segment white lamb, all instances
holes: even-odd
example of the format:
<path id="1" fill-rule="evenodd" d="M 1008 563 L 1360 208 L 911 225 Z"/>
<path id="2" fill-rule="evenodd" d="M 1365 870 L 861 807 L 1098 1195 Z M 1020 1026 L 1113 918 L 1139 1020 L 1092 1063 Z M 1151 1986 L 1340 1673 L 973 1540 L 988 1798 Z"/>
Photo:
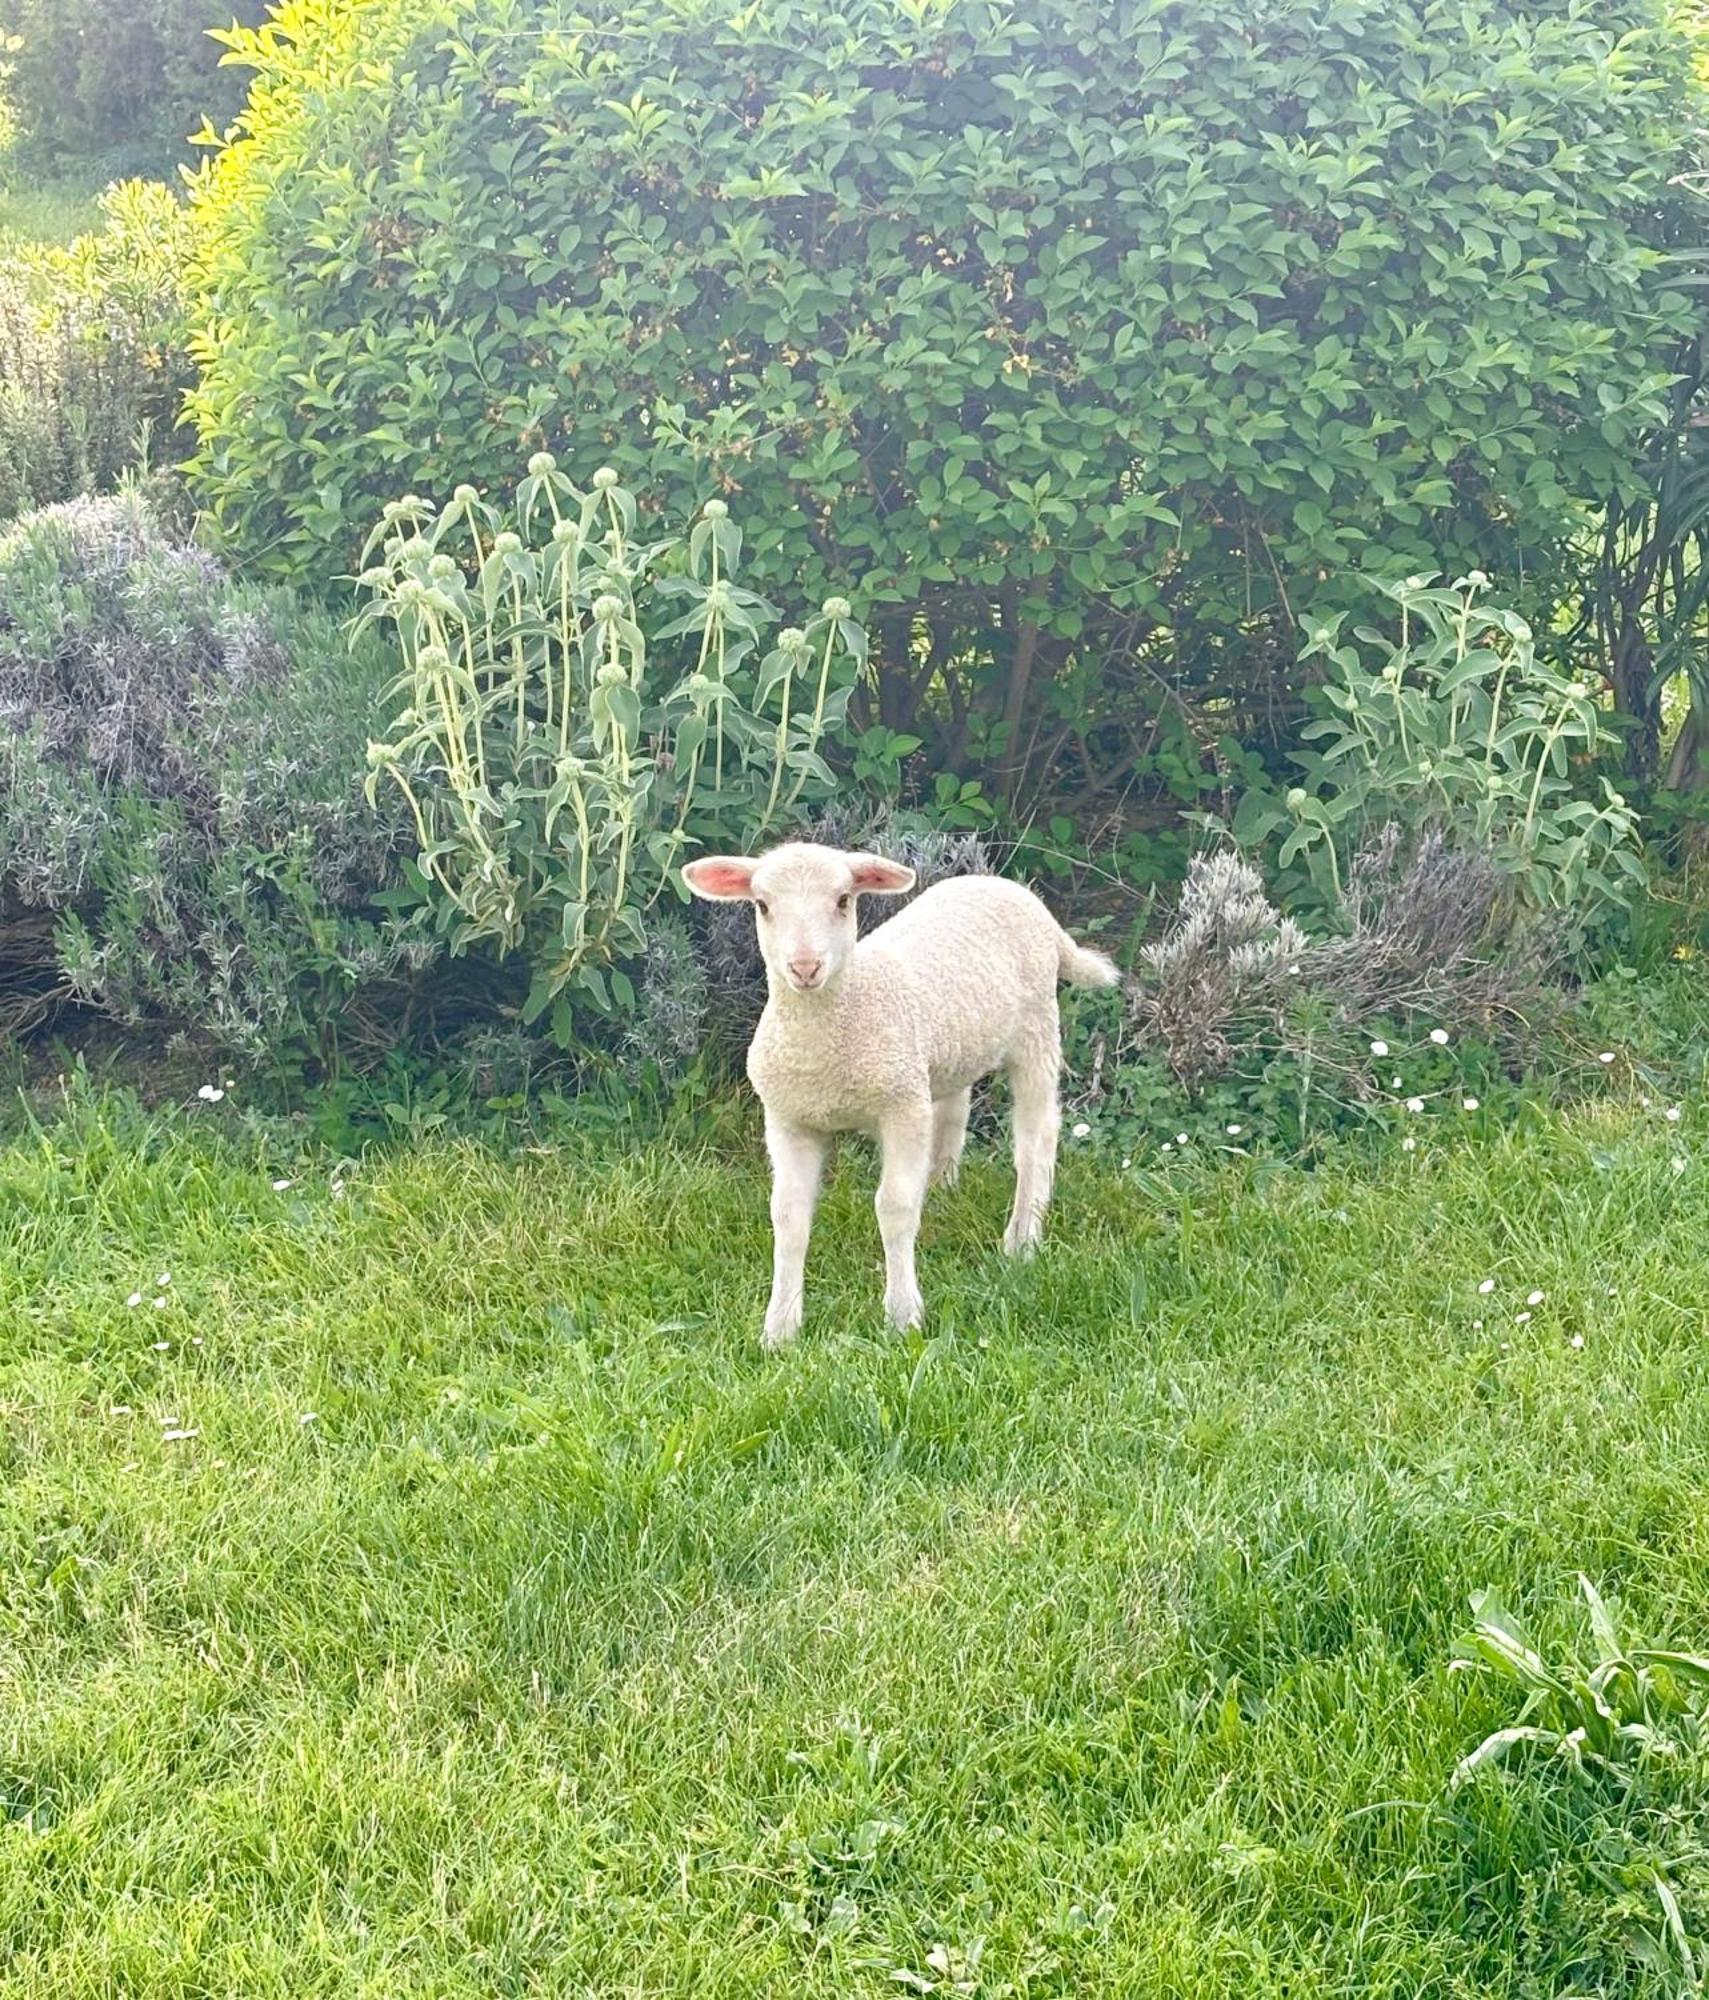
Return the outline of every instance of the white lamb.
<path id="1" fill-rule="evenodd" d="M 886 1312 L 897 1327 L 917 1325 L 924 1307 L 915 1272 L 915 1242 L 928 1181 L 955 1177 L 965 1140 L 972 1084 L 1001 1067 L 1012 1088 L 1017 1189 L 1003 1247 L 1013 1255 L 1028 1255 L 1039 1239 L 1053 1181 L 1060 1118 L 1058 981 L 1099 988 L 1119 979 L 1111 960 L 1072 941 L 1031 891 L 998 877 L 965 877 L 939 883 L 870 935 L 857 941 L 856 899 L 863 893 L 900 894 L 914 886 L 913 870 L 875 855 L 791 842 L 759 858 L 707 857 L 682 870 L 689 889 L 705 899 L 754 902 L 770 997 L 748 1053 L 748 1074 L 763 1105 L 773 1177 L 774 1280 L 763 1332 L 768 1348 L 788 1342 L 802 1325 L 805 1260 L 822 1169 L 833 1133 L 867 1131 L 881 1143 L 882 1174 L 875 1204 L 886 1253 Z"/>

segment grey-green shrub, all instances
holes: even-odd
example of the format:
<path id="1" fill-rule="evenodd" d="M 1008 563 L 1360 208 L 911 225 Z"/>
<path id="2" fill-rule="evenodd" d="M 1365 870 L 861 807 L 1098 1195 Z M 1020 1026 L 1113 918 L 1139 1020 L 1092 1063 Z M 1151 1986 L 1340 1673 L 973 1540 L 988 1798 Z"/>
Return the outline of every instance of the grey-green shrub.
<path id="1" fill-rule="evenodd" d="M 260 1065 L 333 1067 L 351 1053 L 397 1040 L 401 1009 L 434 946 L 374 901 L 396 879 L 398 818 L 374 815 L 360 794 L 361 749 L 389 664 L 378 647 L 351 657 L 344 633 L 329 615 L 233 582 L 211 558 L 164 525 L 138 490 L 49 507 L 0 532 L 0 1026 L 16 1032 L 75 1002 L 120 1023 L 188 1037 Z"/>
<path id="2" fill-rule="evenodd" d="M 1015 10 L 985 0 L 622 4 L 607 0 L 368 0 L 300 8 L 299 35 L 241 45 L 258 81 L 239 136 L 201 181 L 196 481 L 222 536 L 276 568 L 313 564 L 405 485 L 442 501 L 455 478 L 496 489 L 522 441 L 604 460 L 675 514 L 722 490 L 752 525 L 755 586 L 849 593 L 876 634 L 873 718 L 958 771 L 1064 770 L 1083 789 L 1144 767 L 1159 710 L 1204 696 L 1236 740 L 1284 727 L 1297 677 L 1288 633 L 1351 568 L 1522 573 L 1540 599 L 1561 585 L 1581 506 L 1629 490 L 1699 306 L 1665 264 L 1700 108 L 1689 37 L 1662 0 L 1078 0 Z"/>

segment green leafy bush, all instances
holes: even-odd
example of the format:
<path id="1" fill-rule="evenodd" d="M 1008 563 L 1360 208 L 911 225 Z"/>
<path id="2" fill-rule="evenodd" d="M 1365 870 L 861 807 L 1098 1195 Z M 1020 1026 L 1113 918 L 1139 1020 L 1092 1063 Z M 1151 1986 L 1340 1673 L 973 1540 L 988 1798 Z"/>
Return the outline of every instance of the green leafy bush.
<path id="1" fill-rule="evenodd" d="M 1479 599 L 1487 579 L 1477 572 L 1449 587 L 1423 575 L 1377 586 L 1399 609 L 1398 634 L 1359 625 L 1346 637 L 1344 613 L 1316 625 L 1302 657 L 1322 671 L 1310 695 L 1319 718 L 1303 730 L 1302 780 L 1280 799 L 1262 789 L 1248 793 L 1233 821 L 1237 838 L 1254 845 L 1282 832 L 1278 858 L 1283 867 L 1302 859 L 1322 888 L 1338 899 L 1348 858 L 1382 821 L 1394 820 L 1413 830 L 1440 827 L 1458 847 L 1489 855 L 1522 910 L 1548 910 L 1579 928 L 1631 900 L 1644 884 L 1636 813 L 1595 764 L 1611 747 L 1608 725 L 1592 688 L 1539 657 L 1530 625 L 1513 611 Z"/>
<path id="2" fill-rule="evenodd" d="M 182 280 L 188 251 L 184 205 L 167 186 L 130 181 L 112 187 L 102 196 L 102 226 L 65 247 L 18 250 L 0 260 L 0 519 L 84 492 L 109 491 L 145 454 L 158 464 L 181 456 L 180 414 L 190 372 L 185 343 Z"/>
<path id="3" fill-rule="evenodd" d="M 238 38 L 257 85 L 239 132 L 202 179 L 197 484 L 224 537 L 280 569 L 314 564 L 392 491 L 501 483 L 521 444 L 597 454 L 676 513 L 721 490 L 753 521 L 752 583 L 856 595 L 875 636 L 873 720 L 963 777 L 998 774 L 1012 795 L 1036 772 L 1096 803 L 1132 781 L 1192 800 L 1222 741 L 1255 742 L 1287 724 L 1297 668 L 1289 632 L 1349 570 L 1500 568 L 1548 593 L 1579 504 L 1634 485 L 1637 444 L 1665 414 L 1674 351 L 1698 313 L 1661 267 L 1696 98 L 1688 43 L 1655 0 L 1371 4 L 1371 0 L 1081 0 L 1016 12 L 975 0 L 626 7 L 569 0 L 295 0 L 286 34 Z M 1159 714 L 1193 713 L 1186 770 L 1155 767 Z"/>
<path id="4" fill-rule="evenodd" d="M 399 822 L 374 816 L 361 796 L 359 771 L 365 728 L 389 664 L 377 646 L 351 660 L 344 635 L 328 616 L 233 583 L 212 559 L 165 526 L 137 491 L 107 499 L 84 498 L 27 516 L 0 535 L 0 1028 L 14 1033 L 74 1003 L 127 1026 L 146 1024 L 282 1070 L 306 1061 L 330 1068 L 350 1046 L 383 1046 L 400 1032 L 400 1010 L 434 947 L 374 901 L 394 878 Z"/>
<path id="5" fill-rule="evenodd" d="M 255 26 L 267 13 L 263 0 L 0 0 L 0 43 L 12 40 L 7 95 L 20 142 L 41 158 L 100 155 L 159 171 L 181 154 L 186 136 L 208 116 L 222 122 L 236 110 L 242 94 L 237 78 L 219 68 L 222 50 L 208 32 L 237 19 Z"/>
<path id="6" fill-rule="evenodd" d="M 525 953 L 533 975 L 524 1020 L 551 1013 L 557 1039 L 570 1044 L 577 1006 L 601 1015 L 632 1010 L 636 994 L 626 966 L 646 949 L 649 913 L 673 889 L 672 868 L 690 850 L 757 843 L 833 785 L 819 746 L 842 722 L 866 644 L 845 600 L 831 598 L 810 622 L 765 636 L 779 615 L 767 601 L 736 583 L 743 538 L 722 500 L 709 502 L 688 537 L 644 536 L 636 498 L 603 466 L 583 492 L 540 452 L 504 515 L 464 484 L 439 510 L 412 496 L 389 507 L 365 554 L 384 558 L 362 576 L 373 597 L 359 624 L 392 624 L 402 645 L 401 712 L 393 735 L 371 746 L 370 797 L 384 773 L 402 790 L 419 836 L 416 876 L 454 952 L 478 942 Z"/>

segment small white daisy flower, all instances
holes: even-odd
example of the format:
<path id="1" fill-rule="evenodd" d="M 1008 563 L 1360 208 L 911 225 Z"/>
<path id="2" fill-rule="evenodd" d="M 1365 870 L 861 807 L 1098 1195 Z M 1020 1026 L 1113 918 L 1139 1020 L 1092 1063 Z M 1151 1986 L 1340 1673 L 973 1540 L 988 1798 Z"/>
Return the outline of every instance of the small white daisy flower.
<path id="1" fill-rule="evenodd" d="M 1526 1302 L 1528 1306 L 1536 1307 L 1545 1301 L 1545 1292 L 1540 1289 L 1534 1289 L 1527 1296 Z"/>
<path id="2" fill-rule="evenodd" d="M 126 1298 L 126 1308 L 134 1308 L 140 1305 L 142 1301 L 142 1295 L 140 1291 L 135 1291 Z"/>
<path id="3" fill-rule="evenodd" d="M 156 1283 L 158 1287 L 163 1288 L 169 1285 L 171 1281 L 171 1273 L 168 1271 L 164 1271 L 157 1275 Z"/>
<path id="4" fill-rule="evenodd" d="M 1370 1043 L 1371 1053 L 1378 1057 L 1386 1056 L 1389 1052 L 1389 1046 L 1384 1040 L 1378 1039 Z"/>
<path id="5" fill-rule="evenodd" d="M 1675 1156 L 1671 1162 L 1672 1170 L 1675 1175 L 1683 1174 L 1686 1167 L 1686 1161 L 1683 1157 Z"/>
<path id="6" fill-rule="evenodd" d="M 318 1418 L 318 1412 L 309 1411 L 300 1414 L 298 1420 L 300 1426 L 305 1426 L 315 1423 Z"/>
<path id="7" fill-rule="evenodd" d="M 1403 1080 L 1401 1076 L 1396 1075 L 1391 1078 L 1391 1088 L 1398 1090 L 1403 1087 Z"/>
<path id="8" fill-rule="evenodd" d="M 171 1442 L 192 1440 L 199 1436 L 199 1428 L 176 1428 L 163 1431 L 162 1436 L 162 1442 Z"/>
<path id="9" fill-rule="evenodd" d="M 1668 1122 L 1678 1123 L 1683 1115 L 1681 1109 L 1678 1105 L 1667 1107 L 1664 1115 Z"/>
<path id="10" fill-rule="evenodd" d="M 165 1295 L 159 1295 L 152 1302 L 153 1309 L 162 1310 L 167 1306 L 168 1301 Z"/>
<path id="11" fill-rule="evenodd" d="M 1176 1145 L 1185 1146 L 1189 1143 L 1189 1135 L 1184 1132 L 1176 1135 Z"/>
<path id="12" fill-rule="evenodd" d="M 205 1084 L 196 1092 L 199 1098 L 211 1104 L 221 1102 L 225 1095 L 224 1088 L 211 1084 Z"/>
<path id="13" fill-rule="evenodd" d="M 1439 1028 L 1430 1030 L 1429 1038 L 1432 1043 L 1441 1046 L 1447 1045 L 1450 1039 L 1448 1032 Z"/>
<path id="14" fill-rule="evenodd" d="M 1173 1142 L 1164 1141 L 1159 1150 L 1165 1154 L 1174 1150 Z"/>
<path id="15" fill-rule="evenodd" d="M 1480 1101 L 1476 1096 L 1468 1095 L 1462 1099 L 1462 1109 L 1467 1112 L 1474 1112 L 1480 1108 Z"/>
<path id="16" fill-rule="evenodd" d="M 1410 1113 L 1421 1113 L 1424 1109 L 1424 1101 L 1421 1097 L 1413 1096 L 1405 1100 L 1405 1109 Z"/>
<path id="17" fill-rule="evenodd" d="M 1240 1136 L 1243 1130 L 1242 1124 L 1236 1123 L 1231 1123 L 1226 1126 L 1226 1131 L 1229 1136 Z"/>
<path id="18" fill-rule="evenodd" d="M 1581 1334 L 1574 1334 L 1571 1338 L 1569 1344 L 1574 1349 L 1582 1349 L 1584 1345 L 1584 1336 Z"/>
<path id="19" fill-rule="evenodd" d="M 159 1340 L 151 1344 L 152 1350 L 158 1352 L 162 1352 L 169 1351 L 170 1346 L 170 1342 L 165 1340 Z"/>
<path id="20" fill-rule="evenodd" d="M 1089 1123 L 1083 1120 L 1075 1123 L 1072 1129 L 1072 1136 L 1078 1139 L 1082 1139 L 1090 1135 L 1091 1128 Z"/>
<path id="21" fill-rule="evenodd" d="M 1528 1322 L 1532 1316 L 1531 1311 L 1525 1310 L 1519 1312 L 1515 1315 L 1516 1323 L 1522 1324 Z"/>
<path id="22" fill-rule="evenodd" d="M 1491 1276 L 1481 1281 L 1477 1288 L 1480 1295 L 1487 1295 L 1493 1292 L 1496 1286 L 1496 1280 Z"/>
<path id="23" fill-rule="evenodd" d="M 1416 1150 L 1417 1142 L 1415 1136 L 1407 1135 L 1401 1142 L 1403 1151 L 1410 1152 Z"/>
<path id="24" fill-rule="evenodd" d="M 1125 1170 L 1130 1168 L 1132 1163 L 1130 1156 L 1124 1156 L 1121 1162 L 1121 1166 Z"/>
<path id="25" fill-rule="evenodd" d="M 272 1181 L 271 1185 L 273 1191 L 278 1192 L 288 1191 L 294 1183 L 288 1178 L 279 1178 Z"/>
<path id="26" fill-rule="evenodd" d="M 1615 1060 L 1615 1053 L 1611 1051 L 1604 1051 L 1599 1054 L 1597 1059 L 1601 1064 L 1608 1065 L 1612 1064 Z"/>

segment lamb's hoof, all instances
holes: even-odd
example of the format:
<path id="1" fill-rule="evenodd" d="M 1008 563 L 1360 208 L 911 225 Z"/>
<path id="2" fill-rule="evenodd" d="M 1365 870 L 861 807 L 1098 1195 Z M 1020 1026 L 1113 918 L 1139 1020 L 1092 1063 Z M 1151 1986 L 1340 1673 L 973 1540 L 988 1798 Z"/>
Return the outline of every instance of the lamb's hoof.
<path id="1" fill-rule="evenodd" d="M 886 1301 L 886 1311 L 890 1324 L 898 1331 L 908 1331 L 918 1327 L 922 1322 L 924 1311 L 923 1299 L 917 1293 L 910 1298 Z"/>
<path id="2" fill-rule="evenodd" d="M 959 1180 L 960 1160 L 955 1160 L 939 1166 L 932 1173 L 932 1184 L 946 1188 L 953 1188 Z"/>
<path id="3" fill-rule="evenodd" d="M 763 1351 L 776 1352 L 792 1344 L 800 1331 L 801 1317 L 797 1315 L 792 1317 L 780 1317 L 774 1320 L 768 1319 L 763 1329 L 760 1343 Z"/>
<path id="4" fill-rule="evenodd" d="M 1041 1234 L 1036 1228 L 1030 1231 L 1019 1231 L 1012 1224 L 1004 1236 L 1002 1246 L 1004 1253 L 1009 1257 L 1024 1261 L 1032 1258 L 1039 1247 Z"/>

